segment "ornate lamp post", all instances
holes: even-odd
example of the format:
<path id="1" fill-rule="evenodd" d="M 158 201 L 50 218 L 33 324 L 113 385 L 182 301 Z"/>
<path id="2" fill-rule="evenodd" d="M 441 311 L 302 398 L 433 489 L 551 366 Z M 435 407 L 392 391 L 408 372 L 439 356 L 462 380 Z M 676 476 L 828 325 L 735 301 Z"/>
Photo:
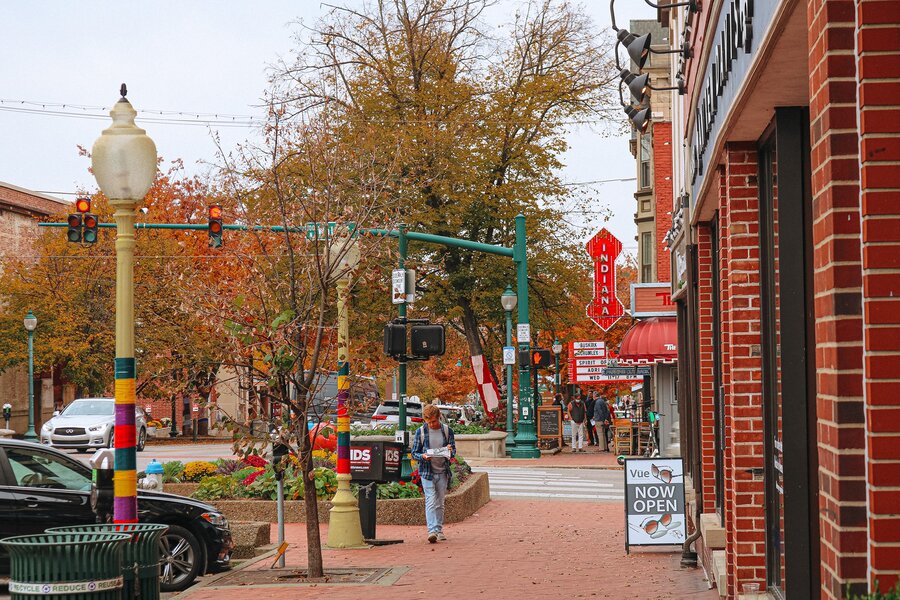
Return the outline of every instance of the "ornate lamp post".
<path id="1" fill-rule="evenodd" d="M 551 347 L 554 357 L 555 373 L 554 377 L 555 385 L 555 394 L 559 394 L 560 388 L 559 356 L 563 348 L 561 343 L 558 339 L 554 339 L 553 343 Z"/>
<path id="2" fill-rule="evenodd" d="M 506 442 L 507 454 L 515 445 L 515 437 L 513 425 L 513 364 L 506 364 L 506 371 L 507 405 L 507 420 L 506 427 L 507 433 Z M 509 284 L 501 296 L 501 304 L 506 314 L 506 347 L 512 347 L 512 311 L 517 307 L 518 297 Z"/>
<path id="3" fill-rule="evenodd" d="M 34 427 L 34 392 L 33 369 L 33 333 L 37 325 L 37 319 L 30 309 L 23 321 L 28 338 L 28 425 L 26 433 L 24 435 L 24 439 L 30 441 L 37 441 L 38 439 Z"/>
<path id="4" fill-rule="evenodd" d="M 356 548 L 365 546 L 361 528 L 358 500 L 353 496 L 350 487 L 350 419 L 347 403 L 349 396 L 349 306 L 347 290 L 351 273 L 358 263 L 360 259 L 358 245 L 352 240 L 333 240 L 329 249 L 332 264 L 336 265 L 338 326 L 337 346 L 338 358 L 337 433 L 337 462 L 336 469 L 338 484 L 330 512 L 327 546 L 331 548 Z"/>
<path id="5" fill-rule="evenodd" d="M 154 180 L 157 168 L 156 144 L 134 122 L 136 112 L 126 98 L 127 88 L 122 83 L 120 99 L 109 113 L 113 122 L 94 143 L 92 150 L 92 169 L 99 186 L 115 210 L 117 271 L 116 276 L 116 347 L 115 370 L 115 426 L 114 523 L 137 523 L 135 400 L 134 320 L 133 259 L 135 240 L 134 227 L 136 207 L 146 194 Z"/>

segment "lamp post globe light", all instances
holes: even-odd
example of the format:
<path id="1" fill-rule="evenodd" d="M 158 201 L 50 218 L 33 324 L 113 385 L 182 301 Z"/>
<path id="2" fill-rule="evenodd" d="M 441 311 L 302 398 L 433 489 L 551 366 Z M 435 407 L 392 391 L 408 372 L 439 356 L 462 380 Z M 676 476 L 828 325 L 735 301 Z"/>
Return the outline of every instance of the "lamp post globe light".
<path id="1" fill-rule="evenodd" d="M 507 452 L 508 454 L 515 445 L 515 435 L 513 425 L 513 365 L 509 363 L 506 367 L 507 414 L 506 428 L 507 432 L 506 443 Z M 509 284 L 501 296 L 501 304 L 506 314 L 506 347 L 512 347 L 512 311 L 517 307 L 518 297 Z"/>
<path id="2" fill-rule="evenodd" d="M 37 319 L 33 314 L 31 310 L 29 310 L 23 321 L 24 327 L 26 329 L 28 338 L 28 423 L 27 430 L 23 437 L 30 442 L 39 440 L 34 428 L 34 389 L 33 366 L 33 333 L 37 325 Z"/>
<path id="3" fill-rule="evenodd" d="M 127 87 L 122 83 L 121 97 L 110 112 L 113 123 L 95 142 L 92 149 L 92 170 L 100 188 L 115 210 L 116 232 L 116 346 L 115 369 L 115 426 L 114 523 L 137 523 L 135 394 L 133 259 L 135 242 L 134 224 L 137 205 L 143 199 L 155 179 L 157 167 L 156 145 L 134 122 L 136 112 L 126 98 Z"/>
<path id="4" fill-rule="evenodd" d="M 554 355 L 555 371 L 554 379 L 555 383 L 555 394 L 558 394 L 560 390 L 559 356 L 561 353 L 563 348 L 561 343 L 558 339 L 554 339 L 553 343 L 551 347 L 552 351 Z"/>
<path id="5" fill-rule="evenodd" d="M 330 511 L 327 548 L 355 548 L 366 547 L 362 533 L 358 502 L 352 493 L 350 486 L 350 418 L 347 405 L 350 384 L 349 379 L 349 313 L 348 290 L 350 276 L 360 260 L 358 244 L 353 240 L 339 238 L 330 241 L 329 256 L 331 263 L 336 269 L 337 308 L 338 314 L 337 343 L 338 366 L 337 397 L 337 461 L 336 465 L 337 489 L 332 501 L 333 506 Z"/>

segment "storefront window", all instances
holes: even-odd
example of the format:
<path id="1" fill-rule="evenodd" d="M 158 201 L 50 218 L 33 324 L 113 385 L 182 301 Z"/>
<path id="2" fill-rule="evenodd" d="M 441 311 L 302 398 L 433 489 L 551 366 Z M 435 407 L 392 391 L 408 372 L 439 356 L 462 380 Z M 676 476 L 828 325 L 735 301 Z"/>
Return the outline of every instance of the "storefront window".
<path id="1" fill-rule="evenodd" d="M 641 233 L 641 283 L 653 282 L 653 250 L 652 233 L 648 232 Z"/>

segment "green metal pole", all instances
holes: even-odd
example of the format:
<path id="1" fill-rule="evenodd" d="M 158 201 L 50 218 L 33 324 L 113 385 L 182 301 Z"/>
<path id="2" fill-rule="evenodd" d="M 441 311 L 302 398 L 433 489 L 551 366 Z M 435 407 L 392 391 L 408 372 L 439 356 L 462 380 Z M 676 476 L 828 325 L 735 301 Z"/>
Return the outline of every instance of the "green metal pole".
<path id="1" fill-rule="evenodd" d="M 506 367 L 507 405 L 507 419 L 506 428 L 507 432 L 506 443 L 506 452 L 508 456 L 515 446 L 515 435 L 513 421 L 513 365 L 509 364 Z M 512 310 L 506 311 L 506 347 L 512 346 Z"/>
<path id="2" fill-rule="evenodd" d="M 34 389 L 33 366 L 33 331 L 28 331 L 28 414 L 28 427 L 26 432 L 23 436 L 25 440 L 34 441 L 38 440 L 34 427 L 35 418 L 34 417 Z M 28 315 L 33 316 L 30 310 Z"/>
<path id="3" fill-rule="evenodd" d="M 519 419 L 514 448 L 511 453 L 512 458 L 540 458 L 540 451 L 537 447 L 537 439 L 535 434 L 534 407 L 532 401 L 532 394 L 530 376 L 530 364 L 523 364 L 520 360 L 519 367 Z M 521 214 L 516 216 L 516 236 L 513 259 L 517 267 L 518 325 L 529 325 L 528 276 L 526 250 L 527 244 L 525 217 Z M 530 351 L 530 339 L 524 336 L 518 340 L 519 353 L 527 355 Z"/>
<path id="4" fill-rule="evenodd" d="M 409 451 L 409 437 L 407 431 L 407 414 L 406 410 L 407 390 L 407 361 L 404 355 L 398 363 L 398 403 L 399 407 L 397 437 L 402 440 L 403 446 L 401 464 L 401 479 L 408 480 L 412 472 Z M 398 247 L 399 252 L 398 269 L 405 269 L 405 262 L 408 250 L 408 239 L 405 224 L 399 224 Z M 407 315 L 407 307 L 405 302 L 398 304 L 398 316 L 405 322 Z"/>
<path id="5" fill-rule="evenodd" d="M 555 385 L 554 394 L 559 394 L 560 388 L 559 354 L 560 353 L 554 352 L 554 366 L 555 370 L 554 377 L 554 381 Z M 559 339 L 554 339 L 553 345 L 555 350 L 560 344 Z"/>

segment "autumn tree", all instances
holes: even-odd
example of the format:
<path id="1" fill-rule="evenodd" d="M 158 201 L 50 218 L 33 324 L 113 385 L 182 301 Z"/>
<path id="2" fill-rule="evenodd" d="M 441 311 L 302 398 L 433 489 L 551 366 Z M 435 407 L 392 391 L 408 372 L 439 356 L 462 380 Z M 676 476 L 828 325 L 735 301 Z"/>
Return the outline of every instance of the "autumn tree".
<path id="1" fill-rule="evenodd" d="M 280 105 L 296 118 L 325 115 L 335 134 L 359 141 L 358 131 L 366 131 L 365 142 L 380 165 L 395 165 L 389 187 L 398 218 L 416 230 L 510 247 L 514 240 L 514 217 L 521 212 L 528 217 L 530 289 L 536 311 L 552 314 L 584 279 L 574 234 L 559 207 L 573 199 L 573 191 L 556 175 L 568 128 L 575 122 L 605 123 L 612 85 L 609 54 L 587 18 L 568 2 L 521 2 L 502 36 L 487 35 L 489 0 L 383 0 L 365 3 L 360 9 L 333 7 L 323 20 L 300 35 L 295 60 L 283 64 L 275 77 L 281 86 Z M 419 270 L 423 298 L 416 309 L 441 317 L 464 334 L 470 355 L 484 354 L 488 338 L 499 336 L 504 321 L 497 297 L 516 277 L 509 259 L 454 248 L 412 245 L 409 262 Z"/>

